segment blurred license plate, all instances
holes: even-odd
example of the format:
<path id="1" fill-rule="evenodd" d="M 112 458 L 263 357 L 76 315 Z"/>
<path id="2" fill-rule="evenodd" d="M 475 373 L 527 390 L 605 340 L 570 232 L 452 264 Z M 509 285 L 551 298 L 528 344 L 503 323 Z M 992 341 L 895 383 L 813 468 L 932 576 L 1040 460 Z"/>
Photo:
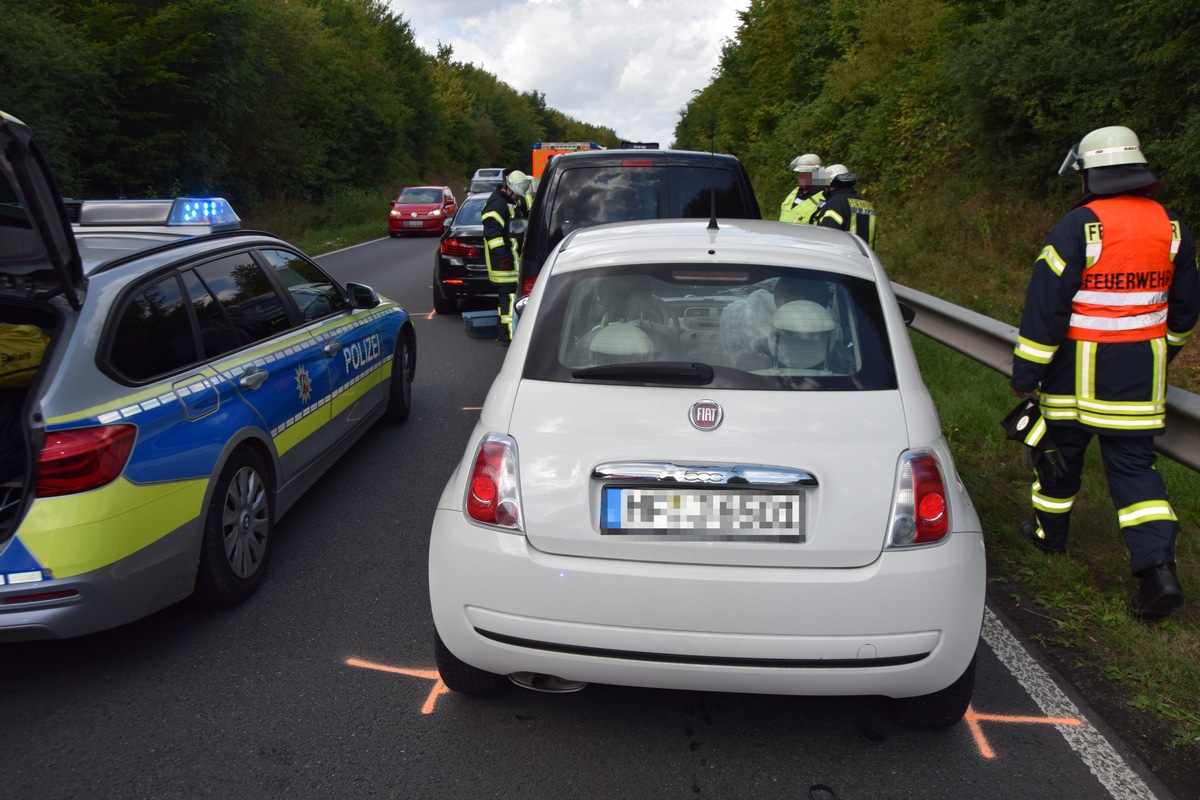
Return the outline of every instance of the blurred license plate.
<path id="1" fill-rule="evenodd" d="M 805 539 L 804 523 L 805 495 L 799 491 L 792 492 L 755 490 L 604 487 L 602 491 L 600 528 L 601 534 L 712 541 L 754 541 L 803 543 Z"/>
<path id="2" fill-rule="evenodd" d="M 424 222 L 420 220 L 403 220 L 404 227 L 423 227 Z"/>

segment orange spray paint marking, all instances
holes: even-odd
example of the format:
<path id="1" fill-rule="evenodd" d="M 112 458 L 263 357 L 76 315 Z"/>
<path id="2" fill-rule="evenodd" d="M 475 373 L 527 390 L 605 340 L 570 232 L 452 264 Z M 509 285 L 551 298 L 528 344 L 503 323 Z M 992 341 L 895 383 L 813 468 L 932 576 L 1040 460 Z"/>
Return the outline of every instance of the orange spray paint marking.
<path id="1" fill-rule="evenodd" d="M 983 733 L 979 721 L 1015 723 L 1027 724 L 1032 723 L 1077 726 L 1083 725 L 1078 718 L 1062 718 L 984 714 L 978 713 L 969 705 L 964 717 L 970 729 L 982 756 L 989 759 L 994 758 L 995 754 Z"/>
<path id="2" fill-rule="evenodd" d="M 435 670 L 410 670 L 378 664 L 355 658 L 349 658 L 344 661 L 347 665 L 436 681 L 422 708 L 421 714 L 429 714 L 433 713 L 437 697 L 449 691 L 441 679 L 439 673 Z"/>

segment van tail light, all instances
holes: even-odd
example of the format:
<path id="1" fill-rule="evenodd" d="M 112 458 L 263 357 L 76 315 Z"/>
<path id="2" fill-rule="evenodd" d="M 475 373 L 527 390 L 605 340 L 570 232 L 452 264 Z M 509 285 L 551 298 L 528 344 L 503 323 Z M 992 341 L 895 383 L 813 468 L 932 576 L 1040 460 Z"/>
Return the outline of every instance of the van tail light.
<path id="1" fill-rule="evenodd" d="M 893 510 L 888 533 L 888 547 L 928 544 L 942 540 L 950 531 L 949 508 L 943 475 L 937 456 L 929 450 L 906 453 L 900 464 Z"/>
<path id="2" fill-rule="evenodd" d="M 36 496 L 40 498 L 72 494 L 101 487 L 111 482 L 121 474 L 129 460 L 136 439 L 136 427 L 131 425 L 115 425 L 48 432 L 37 461 Z"/>
<path id="3" fill-rule="evenodd" d="M 536 280 L 536 276 L 525 277 L 521 282 L 518 296 L 526 296 L 531 294 Z"/>
<path id="4" fill-rule="evenodd" d="M 473 466 L 467 484 L 465 510 L 468 517 L 480 523 L 518 532 L 523 531 L 523 521 L 517 476 L 516 443 L 509 437 L 490 433 L 484 438 L 476 452 Z"/>
<path id="5" fill-rule="evenodd" d="M 448 256 L 454 256 L 468 258 L 475 258 L 479 256 L 479 251 L 478 247 L 472 244 L 466 243 L 454 238 L 447 238 L 441 242 L 440 248 L 443 255 Z"/>

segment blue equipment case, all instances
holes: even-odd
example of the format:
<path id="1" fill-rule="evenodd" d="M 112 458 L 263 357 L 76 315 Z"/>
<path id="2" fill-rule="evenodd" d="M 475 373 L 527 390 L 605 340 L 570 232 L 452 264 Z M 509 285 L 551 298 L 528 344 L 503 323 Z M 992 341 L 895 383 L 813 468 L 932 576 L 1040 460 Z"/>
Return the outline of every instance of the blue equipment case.
<path id="1" fill-rule="evenodd" d="M 467 335 L 472 338 L 497 338 L 499 315 L 497 310 L 470 311 L 462 312 L 462 316 Z"/>

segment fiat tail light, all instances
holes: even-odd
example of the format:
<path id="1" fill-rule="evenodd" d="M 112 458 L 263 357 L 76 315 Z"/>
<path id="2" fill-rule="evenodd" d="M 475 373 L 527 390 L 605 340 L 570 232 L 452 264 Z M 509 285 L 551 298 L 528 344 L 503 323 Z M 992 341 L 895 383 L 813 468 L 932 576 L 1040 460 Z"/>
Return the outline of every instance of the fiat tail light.
<path id="1" fill-rule="evenodd" d="M 49 497 L 77 493 L 101 487 L 115 480 L 122 472 L 128 462 L 136 437 L 136 428 L 131 425 L 115 425 L 48 432 L 37 461 L 36 497 Z"/>
<path id="2" fill-rule="evenodd" d="M 900 464 L 892 515 L 888 533 L 888 547 L 928 544 L 942 540 L 950 530 L 949 507 L 943 474 L 937 456 L 931 451 L 916 451 L 905 454 Z"/>
<path id="3" fill-rule="evenodd" d="M 516 451 L 515 443 L 510 437 L 490 434 L 483 439 L 477 450 L 467 485 L 465 510 L 468 517 L 481 523 L 512 531 L 523 531 L 523 522 L 517 474 Z"/>

